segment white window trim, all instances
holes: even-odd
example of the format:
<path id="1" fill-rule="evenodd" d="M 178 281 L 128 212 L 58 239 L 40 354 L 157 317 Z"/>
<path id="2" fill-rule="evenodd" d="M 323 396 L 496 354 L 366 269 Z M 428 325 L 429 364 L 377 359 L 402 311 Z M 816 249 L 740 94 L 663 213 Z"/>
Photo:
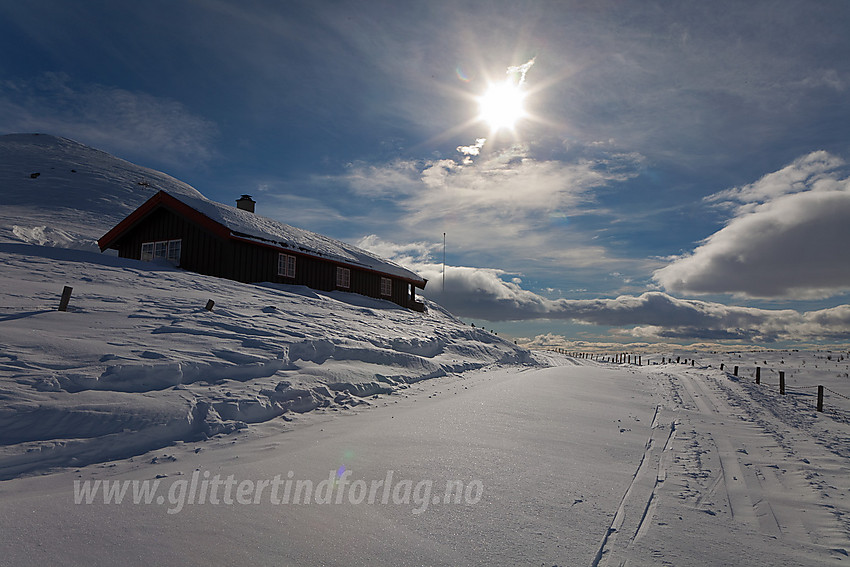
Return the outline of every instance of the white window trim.
<path id="1" fill-rule="evenodd" d="M 278 276 L 291 278 L 295 278 L 296 264 L 296 256 L 280 253 L 278 260 Z"/>
<path id="2" fill-rule="evenodd" d="M 179 265 L 182 257 L 182 239 L 173 239 L 171 240 L 151 241 L 142 243 L 140 258 L 143 261 L 148 261 L 165 260 L 175 265 Z"/>
<path id="3" fill-rule="evenodd" d="M 350 269 L 339 266 L 337 266 L 336 273 L 336 283 L 337 287 L 345 289 L 350 289 Z"/>
<path id="4" fill-rule="evenodd" d="M 380 284 L 380 290 L 381 296 L 392 296 L 392 279 L 387 277 L 381 277 Z"/>

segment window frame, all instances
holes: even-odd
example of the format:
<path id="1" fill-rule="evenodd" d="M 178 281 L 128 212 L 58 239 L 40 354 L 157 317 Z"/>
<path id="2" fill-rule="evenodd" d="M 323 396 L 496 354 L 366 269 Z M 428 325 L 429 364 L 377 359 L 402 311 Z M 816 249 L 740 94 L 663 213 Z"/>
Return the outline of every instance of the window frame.
<path id="1" fill-rule="evenodd" d="M 293 255 L 283 253 L 279 253 L 278 262 L 277 275 L 281 277 L 291 278 L 295 279 L 296 269 L 296 257 Z"/>
<path id="2" fill-rule="evenodd" d="M 140 261 L 152 262 L 159 260 L 164 260 L 176 266 L 180 265 L 182 257 L 182 239 L 170 239 L 166 240 L 162 240 L 142 242 L 140 253 Z"/>
<path id="3" fill-rule="evenodd" d="M 141 246 L 141 252 L 140 257 L 141 261 L 149 262 L 154 260 L 154 256 L 155 242 L 143 242 Z"/>
<path id="4" fill-rule="evenodd" d="M 380 295 L 384 297 L 391 297 L 392 293 L 393 283 L 392 278 L 382 276 L 380 280 Z"/>
<path id="5" fill-rule="evenodd" d="M 337 266 L 336 273 L 336 287 L 343 289 L 350 289 L 351 285 L 351 269 L 340 266 Z"/>

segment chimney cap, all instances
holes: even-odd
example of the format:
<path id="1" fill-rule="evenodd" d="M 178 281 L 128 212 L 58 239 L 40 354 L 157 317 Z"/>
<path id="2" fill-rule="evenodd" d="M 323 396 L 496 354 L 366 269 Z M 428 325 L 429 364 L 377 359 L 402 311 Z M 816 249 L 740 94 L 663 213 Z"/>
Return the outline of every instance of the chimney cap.
<path id="1" fill-rule="evenodd" d="M 253 200 L 251 195 L 247 194 L 242 194 L 240 198 L 237 200 L 247 200 L 251 201 Z"/>

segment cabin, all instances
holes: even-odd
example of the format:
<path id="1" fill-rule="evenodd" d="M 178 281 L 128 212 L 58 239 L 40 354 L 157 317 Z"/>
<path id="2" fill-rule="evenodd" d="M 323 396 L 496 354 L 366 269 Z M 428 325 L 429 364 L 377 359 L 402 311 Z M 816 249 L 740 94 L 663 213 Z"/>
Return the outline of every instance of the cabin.
<path id="1" fill-rule="evenodd" d="M 410 310 L 424 311 L 424 304 L 416 299 L 415 289 L 424 289 L 427 281 L 412 271 L 354 246 L 255 214 L 255 201 L 248 195 L 243 195 L 233 207 L 210 201 L 202 196 L 160 190 L 97 241 L 101 250 L 116 249 L 120 257 L 148 261 L 164 261 L 189 271 L 248 283 L 271 282 L 306 286 L 321 291 L 340 290 L 391 301 Z"/>

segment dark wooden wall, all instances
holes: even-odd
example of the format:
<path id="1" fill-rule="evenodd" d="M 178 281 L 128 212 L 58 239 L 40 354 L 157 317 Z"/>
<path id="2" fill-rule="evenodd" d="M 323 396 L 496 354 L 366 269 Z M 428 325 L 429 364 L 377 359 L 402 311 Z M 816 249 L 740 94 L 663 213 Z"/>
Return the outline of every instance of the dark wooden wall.
<path id="1" fill-rule="evenodd" d="M 198 273 L 231 279 L 248 283 L 269 282 L 303 285 L 326 292 L 336 289 L 336 263 L 326 260 L 254 243 L 223 239 L 184 217 L 164 207 L 160 207 L 142 220 L 116 243 L 121 257 L 140 259 L 142 242 L 182 239 L 180 268 Z M 380 292 L 381 274 L 350 267 L 350 288 L 344 290 L 371 297 L 390 300 L 399 305 L 419 310 L 422 304 L 415 304 L 409 296 L 409 285 L 406 281 L 393 277 L 392 296 L 382 296 Z M 295 278 L 290 278 L 278 275 L 278 256 L 281 252 L 296 256 Z"/>
<path id="2" fill-rule="evenodd" d="M 229 250 L 231 243 L 213 234 L 196 224 L 164 208 L 158 208 L 145 218 L 117 242 L 120 257 L 141 259 L 141 246 L 143 242 L 181 239 L 181 267 L 187 270 L 208 275 L 227 277 L 232 270 L 232 262 Z"/>

